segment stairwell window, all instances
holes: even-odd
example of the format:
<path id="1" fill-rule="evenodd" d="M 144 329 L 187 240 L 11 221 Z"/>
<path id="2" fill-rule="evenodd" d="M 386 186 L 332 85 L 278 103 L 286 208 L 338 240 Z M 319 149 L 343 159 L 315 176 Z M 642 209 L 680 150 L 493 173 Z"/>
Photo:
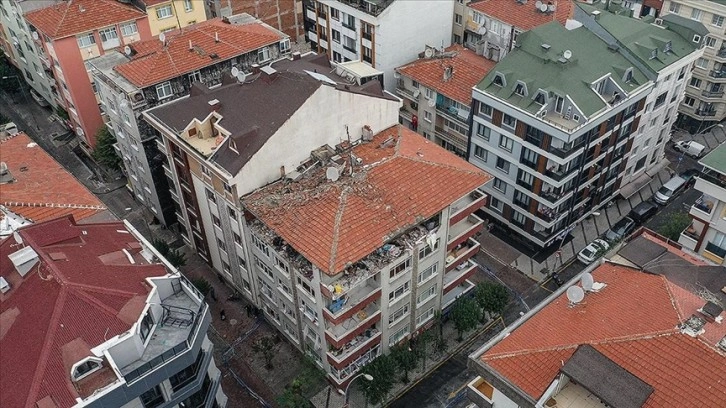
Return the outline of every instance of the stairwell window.
<path id="1" fill-rule="evenodd" d="M 389 293 L 389 306 L 406 295 L 410 292 L 410 281 L 407 281 L 393 291 Z"/>
<path id="2" fill-rule="evenodd" d="M 171 4 L 159 7 L 156 8 L 156 13 L 157 19 L 163 19 L 168 18 L 173 16 L 173 12 Z"/>
<path id="3" fill-rule="evenodd" d="M 700 21 L 702 16 L 702 10 L 695 8 L 693 8 L 691 14 L 691 19 L 696 21 Z"/>
<path id="4" fill-rule="evenodd" d="M 120 25 L 122 34 L 122 36 L 129 36 L 137 33 L 138 32 L 138 28 L 135 22 L 131 22 L 125 23 Z"/>
<path id="5" fill-rule="evenodd" d="M 258 51 L 258 62 L 264 62 L 269 60 L 270 58 L 270 54 L 269 49 L 268 47 L 264 47 Z"/>
<path id="6" fill-rule="evenodd" d="M 157 96 L 159 100 L 166 99 L 172 96 L 173 96 L 172 88 L 171 87 L 171 83 L 168 81 L 161 84 L 156 85 L 156 90 Z"/>
<path id="7" fill-rule="evenodd" d="M 95 44 L 95 38 L 92 33 L 85 33 L 87 34 L 82 34 L 77 37 L 77 41 L 80 48 L 84 48 L 89 47 Z"/>
<path id="8" fill-rule="evenodd" d="M 102 48 L 107 49 L 118 47 L 120 43 L 117 32 L 115 27 L 109 27 L 98 31 L 99 35 L 102 41 Z"/>

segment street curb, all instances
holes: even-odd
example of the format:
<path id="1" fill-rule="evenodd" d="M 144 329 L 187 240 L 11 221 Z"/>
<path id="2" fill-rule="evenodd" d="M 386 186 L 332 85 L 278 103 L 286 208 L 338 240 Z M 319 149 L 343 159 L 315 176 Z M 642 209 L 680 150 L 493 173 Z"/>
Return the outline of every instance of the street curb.
<path id="1" fill-rule="evenodd" d="M 383 407 L 389 407 L 394 402 L 403 396 L 422 381 L 427 378 L 442 365 L 447 362 L 453 357 L 461 352 L 464 348 L 468 347 L 482 334 L 491 328 L 494 324 L 498 322 L 506 326 L 501 315 L 498 317 L 476 332 L 472 334 L 472 336 L 461 344 L 444 358 L 430 369 L 420 378 L 404 387 L 396 396 L 386 403 Z"/>

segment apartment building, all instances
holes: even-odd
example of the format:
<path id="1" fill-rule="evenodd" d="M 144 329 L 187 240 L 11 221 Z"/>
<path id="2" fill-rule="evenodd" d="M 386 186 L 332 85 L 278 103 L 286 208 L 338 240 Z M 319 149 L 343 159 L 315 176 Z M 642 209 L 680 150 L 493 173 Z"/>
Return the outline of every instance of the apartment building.
<path id="1" fill-rule="evenodd" d="M 665 0 L 663 4 L 661 19 L 666 22 L 671 16 L 695 23 L 701 22 L 706 29 L 694 35 L 693 41 L 701 41 L 705 45 L 703 56 L 697 60 L 693 71 L 693 75 L 686 89 L 686 96 L 680 106 L 679 126 L 693 132 L 702 130 L 723 120 L 726 116 L 726 49 L 724 29 L 724 21 L 726 17 L 726 4 L 720 1 L 682 0 L 677 1 Z"/>
<path id="2" fill-rule="evenodd" d="M 699 163 L 703 168 L 703 173 L 697 177 L 694 188 L 703 193 L 690 208 L 689 213 L 693 222 L 682 232 L 678 241 L 684 248 L 694 252 L 707 259 L 720 265 L 726 258 L 726 145 L 722 144 L 705 156 Z"/>
<path id="3" fill-rule="evenodd" d="M 331 60 L 336 62 L 361 61 L 384 73 L 384 87 L 388 90 L 395 89 L 394 69 L 413 60 L 426 45 L 443 48 L 448 47 L 451 43 L 454 0 L 441 0 L 399 1 L 393 0 L 377 1 L 355 0 L 311 0 L 306 2 L 305 13 L 306 36 L 313 50 L 319 53 L 326 53 Z"/>
<path id="4" fill-rule="evenodd" d="M 144 10 L 148 17 L 148 22 L 152 36 L 157 36 L 158 34 L 184 28 L 207 20 L 206 11 L 204 5 L 204 0 L 134 0 L 133 2 L 140 10 Z"/>
<path id="5" fill-rule="evenodd" d="M 91 59 L 138 41 L 151 38 L 147 16 L 132 5 L 112 0 L 68 0 L 52 6 L 28 12 L 25 17 L 35 43 L 34 47 L 43 48 L 47 62 L 46 66 L 52 67 L 50 73 L 55 79 L 56 85 L 50 89 L 56 94 L 56 102 L 68 112 L 68 126 L 74 130 L 83 148 L 90 151 L 95 145 L 95 137 L 98 130 L 104 125 L 99 106 L 99 101 L 87 62 Z"/>
<path id="6" fill-rule="evenodd" d="M 472 290 L 475 286 L 469 279 L 478 267 L 471 259 L 481 245 L 472 238 L 483 228 L 483 221 L 472 213 L 485 203 L 486 197 L 478 188 L 489 180 L 489 176 L 463 160 L 433 144 L 411 130 L 395 125 L 374 135 L 368 134 L 359 143 L 320 147 L 312 152 L 301 173 L 284 177 L 242 198 L 247 248 L 255 278 L 253 285 L 258 292 L 258 303 L 270 321 L 298 347 L 318 362 L 333 383 L 342 389 L 359 369 L 397 344 L 416 335 L 431 324 L 437 311 L 446 312 L 456 299 Z"/>
<path id="7" fill-rule="evenodd" d="M 158 150 L 163 143 L 157 132 L 141 118 L 141 111 L 188 95 L 195 81 L 210 87 L 221 84 L 223 74 L 233 67 L 239 72 L 248 72 L 253 64 L 264 64 L 290 54 L 290 41 L 286 35 L 246 14 L 226 18 L 209 20 L 184 29 L 166 33 L 162 39 L 156 38 L 130 45 L 124 51 L 118 50 L 88 61 L 101 104 L 102 116 L 107 127 L 117 137 L 116 149 L 123 162 L 130 189 L 137 199 L 148 208 L 162 224 L 169 225 L 177 222 L 163 166 L 165 155 Z"/>
<path id="8" fill-rule="evenodd" d="M 0 312 L 3 322 L 3 334 L 0 340 L 0 405 L 7 407 L 35 406 L 46 407 L 225 407 L 227 399 L 220 385 L 221 373 L 214 363 L 213 346 L 206 334 L 212 317 L 201 293 L 172 266 L 128 222 L 86 223 L 80 224 L 70 215 L 20 229 L 14 236 L 0 241 Z"/>
<path id="9" fill-rule="evenodd" d="M 199 83 L 194 84 L 189 97 L 163 104 L 143 112 L 144 119 L 161 134 L 160 151 L 167 156 L 163 168 L 167 176 L 178 222 L 184 240 L 223 277 L 253 302 L 257 301 L 252 272 L 253 264 L 248 254 L 239 197 L 295 171 L 308 158 L 311 151 L 325 144 L 335 145 L 347 140 L 359 140 L 365 126 L 372 131 L 377 132 L 396 123 L 400 102 L 397 98 L 382 91 L 379 81 L 372 81 L 362 86 L 350 85 L 346 80 L 330 73 L 334 70 L 326 56 L 295 54 L 293 58 L 282 60 L 261 68 L 256 67 L 248 77 L 235 79 L 225 75 L 219 88 L 210 89 Z"/>
<path id="10" fill-rule="evenodd" d="M 466 14 L 454 24 L 463 27 L 463 45 L 488 59 L 499 61 L 516 46 L 518 37 L 521 33 L 532 29 L 541 25 L 556 21 L 563 25 L 574 15 L 574 0 L 530 2 L 518 0 L 483 0 L 469 3 L 465 10 Z"/>
<path id="11" fill-rule="evenodd" d="M 702 24 L 673 16 L 667 16 L 657 24 L 651 24 L 622 15 L 615 15 L 600 7 L 581 4 L 576 8 L 576 18 L 612 48 L 616 48 L 634 65 L 639 66 L 654 83 L 652 92 L 648 95 L 638 128 L 627 158 L 626 168 L 620 185 L 622 197 L 628 198 L 649 183 L 652 178 L 669 163 L 665 157 L 665 146 L 669 142 L 672 126 L 676 122 L 678 108 L 685 97 L 685 90 L 691 80 L 692 65 L 703 55 L 702 42 L 693 40 L 701 38 L 697 33 L 705 30 Z"/>
<path id="12" fill-rule="evenodd" d="M 303 0 L 260 0 L 253 2 L 245 0 L 210 0 L 210 7 L 214 9 L 217 16 L 225 16 L 246 13 L 251 15 L 287 34 L 291 38 L 293 42 L 304 42 L 305 31 L 303 25 Z"/>
<path id="13" fill-rule="evenodd" d="M 565 237 L 578 221 L 614 198 L 619 189 L 627 160 L 646 100 L 654 84 L 638 66 L 610 48 L 586 27 L 567 29 L 556 21 L 520 34 L 517 47 L 495 66 L 473 90 L 473 116 L 468 160 L 496 177 L 483 190 L 491 197 L 485 211 L 495 224 L 523 238 L 523 243 L 536 248 L 546 247 Z"/>
<path id="14" fill-rule="evenodd" d="M 0 45 L 9 61 L 23 73 L 23 78 L 17 78 L 18 82 L 25 80 L 32 89 L 30 93 L 33 99 L 44 106 L 57 104 L 52 90 L 56 84 L 52 74 L 52 67 L 45 55 L 43 48 L 34 41 L 33 34 L 24 18 L 24 14 L 33 10 L 57 4 L 61 0 L 41 0 L 37 1 L 1 0 L 0 5 Z M 10 82 L 15 79 L 6 79 Z"/>
<path id="15" fill-rule="evenodd" d="M 397 79 L 396 93 L 404 100 L 400 113 L 400 122 L 405 126 L 418 132 L 430 140 L 461 157 L 467 157 L 470 113 L 472 88 L 480 82 L 493 67 L 495 63 L 459 45 L 455 44 L 443 51 L 429 46 L 418 59 L 396 69 L 394 75 Z"/>
<path id="16" fill-rule="evenodd" d="M 528 313 L 471 355 L 470 365 L 479 376 L 467 384 L 467 394 L 476 407 L 564 407 L 579 408 L 688 406 L 710 408 L 720 408 L 726 401 L 726 391 L 719 385 L 726 374 L 726 331 L 720 321 L 726 316 L 721 305 L 726 299 L 718 284 L 724 284 L 722 267 L 704 266 L 692 261 L 676 248 L 659 246 L 660 241 L 644 234 L 624 248 L 635 246 L 619 259 L 631 266 L 605 262 L 570 287 L 563 287 L 546 300 L 543 308 Z M 699 289 L 706 285 L 714 295 L 705 297 Z"/>

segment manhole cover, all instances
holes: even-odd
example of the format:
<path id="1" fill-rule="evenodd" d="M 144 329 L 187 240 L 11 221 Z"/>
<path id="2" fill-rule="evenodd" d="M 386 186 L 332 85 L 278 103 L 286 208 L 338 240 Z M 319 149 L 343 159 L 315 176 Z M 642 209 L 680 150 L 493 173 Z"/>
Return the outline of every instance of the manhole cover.
<path id="1" fill-rule="evenodd" d="M 230 325 L 234 326 L 235 325 L 238 323 L 237 319 L 230 319 L 229 321 Z"/>

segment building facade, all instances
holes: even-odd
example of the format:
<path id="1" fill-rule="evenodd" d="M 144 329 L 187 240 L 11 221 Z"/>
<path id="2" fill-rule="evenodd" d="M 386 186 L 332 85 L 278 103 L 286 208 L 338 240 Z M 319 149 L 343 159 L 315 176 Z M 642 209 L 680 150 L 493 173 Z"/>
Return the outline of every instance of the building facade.
<path id="1" fill-rule="evenodd" d="M 707 155 L 698 163 L 703 166 L 703 172 L 696 180 L 694 188 L 703 193 L 690 208 L 689 213 L 692 219 L 691 224 L 682 232 L 678 241 L 684 248 L 694 252 L 709 260 L 718 264 L 723 264 L 726 254 L 726 184 L 723 180 L 726 176 L 726 146 L 722 144 Z"/>
<path id="2" fill-rule="evenodd" d="M 495 63 L 486 59 L 459 45 L 453 45 L 443 51 L 430 47 L 425 50 L 422 57 L 396 69 L 394 75 L 397 79 L 396 93 L 404 100 L 400 115 L 400 122 L 407 127 L 414 130 L 448 150 L 462 157 L 467 157 L 471 98 L 471 89 L 482 80 Z"/>
<path id="3" fill-rule="evenodd" d="M 678 110 L 681 115 L 679 126 L 694 132 L 704 129 L 723 120 L 726 116 L 726 65 L 726 48 L 724 30 L 724 20 L 726 16 L 726 4 L 716 1 L 681 0 L 677 1 L 665 0 L 661 12 L 661 20 L 667 21 L 670 15 L 675 15 L 687 21 L 699 22 L 707 29 L 696 34 L 698 38 L 694 36 L 693 40 L 703 41 L 704 47 L 703 57 L 698 59 L 693 70 L 693 76 L 685 89 L 686 95 Z"/>
<path id="4" fill-rule="evenodd" d="M 2 28 L 0 35 L 0 45 L 9 61 L 23 73 L 24 78 L 17 78 L 18 81 L 25 80 L 32 88 L 31 96 L 42 105 L 49 105 L 56 106 L 57 95 L 52 67 L 44 52 L 43 47 L 34 40 L 33 34 L 24 18 L 24 14 L 33 10 L 57 4 L 59 0 L 35 1 L 1 0 L 0 5 L 0 24 Z M 11 81 L 14 79 L 5 79 Z"/>
<path id="5" fill-rule="evenodd" d="M 443 48 L 450 46 L 452 33 L 452 22 L 450 17 L 453 13 L 454 0 L 432 1 L 400 1 L 390 0 L 378 2 L 370 2 L 362 0 L 351 1 L 321 0 L 310 0 L 305 7 L 305 26 L 307 39 L 311 44 L 312 50 L 321 53 L 326 53 L 331 60 L 337 62 L 362 61 L 383 72 L 385 89 L 391 90 L 395 88 L 394 69 L 413 60 L 426 45 Z"/>
<path id="6" fill-rule="evenodd" d="M 324 146 L 312 152 L 302 175 L 283 178 L 242 198 L 247 246 L 259 305 L 270 321 L 300 349 L 317 361 L 337 387 L 343 388 L 359 369 L 394 346 L 430 327 L 437 312 L 447 313 L 456 300 L 473 290 L 474 285 L 469 279 L 479 267 L 471 258 L 481 246 L 473 237 L 483 228 L 483 221 L 473 213 L 485 203 L 487 197 L 477 188 L 490 178 L 462 159 L 443 151 L 412 131 L 397 125 L 359 141 L 353 146 Z M 412 204 L 408 197 L 426 194 L 433 182 L 438 192 L 423 202 Z M 425 173 L 429 176 L 425 181 L 418 176 Z M 456 178 L 456 186 L 447 181 Z M 380 213 L 385 205 L 387 215 Z"/>
<path id="7" fill-rule="evenodd" d="M 223 19 L 213 19 L 173 33 L 166 33 L 163 43 L 158 38 L 131 45 L 127 54 L 118 50 L 89 61 L 101 104 L 102 116 L 107 127 L 117 138 L 116 151 L 123 160 L 124 171 L 128 179 L 128 186 L 137 199 L 147 207 L 163 225 L 170 225 L 176 222 L 172 200 L 163 167 L 164 154 L 159 152 L 160 139 L 157 132 L 141 118 L 141 111 L 188 95 L 195 81 L 210 86 L 221 84 L 223 73 L 229 73 L 232 67 L 241 72 L 250 71 L 252 64 L 261 64 L 288 55 L 290 51 L 290 41 L 286 35 L 246 15 L 242 15 Z M 193 52 L 190 56 L 190 44 Z M 217 58 L 210 58 L 213 53 Z"/>
<path id="8" fill-rule="evenodd" d="M 468 160 L 496 177 L 483 189 L 491 197 L 485 211 L 497 226 L 524 238 L 523 243 L 536 248 L 546 247 L 565 237 L 578 221 L 614 198 L 618 191 L 647 96 L 654 85 L 639 68 L 619 54 L 609 51 L 606 43 L 583 27 L 568 29 L 555 21 L 522 34 L 517 48 L 495 66 L 473 92 L 473 119 Z"/>
<path id="9" fill-rule="evenodd" d="M 602 9 L 582 4 L 576 8 L 576 18 L 611 47 L 622 51 L 622 55 L 633 64 L 641 67 L 650 80 L 654 82 L 653 90 L 648 96 L 627 160 L 626 168 L 621 183 L 621 196 L 628 198 L 647 184 L 663 168 L 669 164 L 665 157 L 665 146 L 669 142 L 672 127 L 676 121 L 678 108 L 685 97 L 685 91 L 691 80 L 692 67 L 703 54 L 702 43 L 693 39 L 705 29 L 700 23 L 667 17 L 658 24 L 651 24 L 623 15 L 616 15 Z"/>
<path id="10" fill-rule="evenodd" d="M 56 102 L 68 113 L 67 125 L 76 133 L 84 149 L 89 150 L 95 146 L 96 133 L 104 124 L 99 106 L 100 102 L 87 62 L 91 59 L 138 41 L 150 39 L 151 35 L 146 15 L 132 5 L 110 0 L 72 0 L 29 12 L 25 15 L 35 46 L 43 49 L 56 84 L 51 90 L 57 94 Z M 99 18 L 87 18 L 94 15 Z"/>
<path id="11" fill-rule="evenodd" d="M 0 260 L 0 284 L 3 316 L 13 316 L 12 323 L 5 328 L 0 343 L 2 360 L 0 381 L 3 389 L 0 402 L 4 406 L 95 407 L 197 407 L 214 408 L 226 406 L 227 398 L 220 385 L 221 373 L 214 363 L 213 346 L 206 334 L 212 319 L 204 296 L 170 264 L 128 222 L 91 223 L 77 224 L 71 215 L 20 229 L 14 238 L 0 241 L 3 256 Z"/>
<path id="12" fill-rule="evenodd" d="M 205 11 L 204 0 L 135 0 L 135 5 L 146 12 L 152 36 L 157 36 L 158 34 L 184 28 L 207 20 L 206 9 Z"/>

